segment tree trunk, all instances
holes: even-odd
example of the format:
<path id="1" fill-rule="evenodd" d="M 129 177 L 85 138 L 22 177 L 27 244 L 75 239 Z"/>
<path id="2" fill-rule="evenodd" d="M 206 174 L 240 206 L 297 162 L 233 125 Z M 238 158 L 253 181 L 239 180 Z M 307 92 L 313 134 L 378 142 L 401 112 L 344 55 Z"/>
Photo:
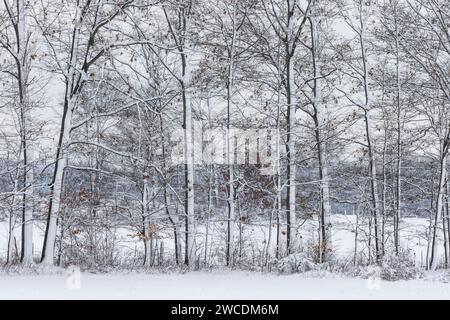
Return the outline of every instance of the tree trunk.
<path id="1" fill-rule="evenodd" d="M 49 205 L 46 228 L 44 239 L 43 249 L 41 259 L 41 263 L 49 265 L 53 265 L 57 226 L 57 221 L 60 209 L 64 175 L 64 171 L 67 164 L 67 159 L 66 152 L 64 149 L 68 144 L 70 140 L 70 131 L 72 119 L 73 105 L 71 98 L 66 97 L 64 112 L 61 127 L 56 156 L 57 159 L 52 180 Z"/>
<path id="2" fill-rule="evenodd" d="M 232 94 L 233 79 L 233 57 L 231 54 L 230 61 L 227 88 L 227 155 L 228 177 L 227 189 L 228 193 L 227 202 L 228 211 L 227 222 L 226 262 L 226 266 L 230 266 L 232 262 L 233 243 L 235 224 L 234 226 L 235 214 L 235 199 L 234 176 L 234 148 L 232 147 L 234 139 L 230 125 L 231 123 Z"/>
<path id="3" fill-rule="evenodd" d="M 295 249 L 296 243 L 295 238 L 296 240 L 296 159 L 295 140 L 296 136 L 294 130 L 295 126 L 296 104 L 296 91 L 294 79 L 294 63 L 292 55 L 293 37 L 293 23 L 292 19 L 289 19 L 287 28 L 288 40 L 286 43 L 286 61 L 287 73 L 286 77 L 287 101 L 287 132 L 286 136 L 287 158 L 287 211 L 287 254 L 292 253 Z M 293 1 L 291 6 L 294 6 Z"/>
<path id="4" fill-rule="evenodd" d="M 194 214 L 194 171 L 193 150 L 192 115 L 191 96 L 189 87 L 190 79 L 190 68 L 186 53 L 182 52 L 183 74 L 182 84 L 183 110 L 184 119 L 183 123 L 184 135 L 184 148 L 185 170 L 185 186 L 186 190 L 185 195 L 186 196 L 185 203 L 185 264 L 189 265 L 194 262 L 193 259 L 195 255 L 194 240 L 195 233 L 194 228 L 195 217 Z"/>
<path id="5" fill-rule="evenodd" d="M 433 223 L 432 236 L 431 253 L 430 251 L 429 270 L 436 270 L 438 263 L 437 255 L 438 241 L 437 236 L 438 224 L 442 218 L 443 200 L 445 186 L 446 182 L 447 158 L 445 152 L 442 152 L 440 164 L 440 173 L 439 182 L 436 201 L 435 214 Z"/>
<path id="6" fill-rule="evenodd" d="M 370 124 L 370 120 L 367 110 L 365 114 L 366 136 L 367 140 L 369 159 L 369 170 L 371 190 L 372 207 L 373 215 L 374 240 L 375 248 L 376 262 L 380 263 L 382 255 L 380 250 L 379 237 L 379 224 L 378 226 L 379 208 L 378 186 L 377 179 L 376 166 L 373 147 L 372 142 L 372 138 Z"/>
<path id="7" fill-rule="evenodd" d="M 28 93 L 28 79 L 29 69 L 27 53 L 27 45 L 28 39 L 26 15 L 25 0 L 17 0 L 17 23 L 16 34 L 18 42 L 17 50 L 18 48 L 17 56 L 18 60 L 17 67 L 17 74 L 19 93 L 20 112 L 21 120 L 21 140 L 23 160 L 23 182 L 24 188 L 22 212 L 22 235 L 21 260 L 23 265 L 29 265 L 33 263 L 33 182 L 34 178 L 33 171 L 33 154 L 31 146 L 31 116 L 30 103 Z"/>
<path id="8" fill-rule="evenodd" d="M 364 103 L 363 107 L 365 126 L 366 143 L 368 148 L 369 172 L 369 176 L 371 188 L 371 194 L 373 218 L 374 235 L 376 262 L 380 264 L 382 255 L 380 250 L 379 237 L 379 227 L 378 223 L 379 211 L 379 203 L 378 190 L 377 175 L 375 155 L 375 151 L 373 145 L 372 130 L 371 126 L 372 124 L 370 116 L 369 81 L 368 61 L 367 59 L 365 43 L 365 34 L 366 26 L 363 20 L 361 8 L 359 14 L 360 30 L 359 35 L 360 49 L 363 71 L 362 78 L 364 89 Z"/>
<path id="9" fill-rule="evenodd" d="M 51 185 L 49 207 L 45 234 L 41 259 L 41 263 L 48 265 L 53 265 L 54 261 L 54 250 L 56 238 L 57 224 L 58 215 L 60 210 L 62 188 L 63 188 L 65 166 L 67 166 L 67 157 L 65 148 L 67 148 L 70 142 L 70 134 L 72 126 L 72 119 L 76 101 L 76 94 L 74 91 L 74 82 L 77 71 L 76 64 L 78 56 L 78 52 L 81 20 L 82 20 L 81 13 L 78 9 L 75 19 L 76 23 L 74 27 L 70 51 L 70 56 L 65 86 L 65 92 L 63 108 L 63 112 L 56 155 L 56 163 Z"/>
<path id="10" fill-rule="evenodd" d="M 145 253 L 143 265 L 147 267 L 151 265 L 152 250 L 151 241 L 152 236 L 150 232 L 150 225 L 149 221 L 150 217 L 149 206 L 149 178 L 147 173 L 144 173 L 143 185 L 142 202 L 142 211 L 143 233 Z"/>
<path id="11" fill-rule="evenodd" d="M 331 212 L 329 188 L 328 166 L 327 162 L 326 139 L 324 133 L 325 119 L 322 108 L 321 102 L 322 98 L 320 76 L 321 78 L 320 54 L 319 23 L 319 17 L 314 16 L 310 18 L 311 28 L 311 45 L 313 68 L 313 110 L 314 108 L 313 118 L 315 126 L 315 136 L 317 147 L 317 153 L 319 166 L 320 200 L 319 239 L 319 262 L 325 262 L 327 253 L 331 250 L 331 225 L 330 216 Z"/>
<path id="12" fill-rule="evenodd" d="M 399 248 L 400 236 L 399 227 L 399 223 L 401 216 L 401 181 L 402 153 L 402 130 L 401 107 L 401 90 L 400 75 L 399 66 L 400 62 L 399 57 L 399 45 L 398 38 L 397 17 L 397 13 L 395 13 L 395 31 L 396 53 L 396 74 L 397 96 L 397 144 L 396 179 L 396 210 L 394 216 L 394 242 L 395 252 L 398 256 Z"/>

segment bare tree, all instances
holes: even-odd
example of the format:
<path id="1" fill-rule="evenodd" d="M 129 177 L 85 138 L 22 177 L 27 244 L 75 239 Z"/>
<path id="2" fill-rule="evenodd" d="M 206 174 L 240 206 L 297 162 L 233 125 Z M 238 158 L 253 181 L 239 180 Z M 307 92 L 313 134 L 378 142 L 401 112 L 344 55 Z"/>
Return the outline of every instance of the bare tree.
<path id="1" fill-rule="evenodd" d="M 15 67 L 11 74 L 17 82 L 17 101 L 18 109 L 21 145 L 21 156 L 23 165 L 22 172 L 21 185 L 23 189 L 22 204 L 22 249 L 21 260 L 24 265 L 29 265 L 33 263 L 33 194 L 34 176 L 32 140 L 32 127 L 31 114 L 32 106 L 29 91 L 30 81 L 29 76 L 30 72 L 31 50 L 31 35 L 28 29 L 27 9 L 24 0 L 16 0 L 11 2 L 7 1 L 3 2 L 7 15 L 8 21 L 0 32 L 0 46 L 7 51 L 12 58 L 14 62 Z"/>
<path id="2" fill-rule="evenodd" d="M 294 251 L 296 247 L 295 243 L 297 226 L 296 221 L 296 147 L 295 143 L 297 134 L 295 129 L 296 125 L 297 94 L 298 94 L 295 82 L 295 72 L 294 68 L 295 54 L 303 34 L 313 1 L 307 1 L 306 5 L 302 4 L 298 0 L 280 1 L 271 0 L 262 2 L 263 12 L 269 28 L 273 31 L 274 35 L 279 39 L 283 47 L 283 65 L 280 73 L 285 91 L 286 103 L 287 110 L 286 113 L 287 121 L 286 136 L 287 178 L 286 184 L 287 188 L 286 215 L 287 213 L 287 252 L 289 253 Z"/>
<path id="3" fill-rule="evenodd" d="M 119 1 L 109 4 L 98 1 L 88 0 L 84 1 L 76 1 L 73 6 L 59 8 L 58 13 L 61 17 L 70 14 L 72 32 L 67 39 L 68 51 L 60 53 L 53 34 L 60 31 L 54 28 L 45 13 L 52 8 L 49 4 L 43 8 L 43 21 L 37 21 L 52 54 L 55 66 L 63 76 L 64 82 L 64 100 L 62 106 L 62 116 L 51 188 L 50 200 L 41 262 L 52 266 L 54 257 L 58 215 L 61 207 L 61 195 L 64 178 L 64 171 L 67 165 L 67 148 L 70 143 L 70 136 L 74 126 L 73 120 L 78 98 L 88 77 L 88 72 L 92 67 L 106 52 L 105 48 L 100 49 L 94 48 L 99 35 L 126 7 L 132 4 L 132 0 L 123 2 Z"/>

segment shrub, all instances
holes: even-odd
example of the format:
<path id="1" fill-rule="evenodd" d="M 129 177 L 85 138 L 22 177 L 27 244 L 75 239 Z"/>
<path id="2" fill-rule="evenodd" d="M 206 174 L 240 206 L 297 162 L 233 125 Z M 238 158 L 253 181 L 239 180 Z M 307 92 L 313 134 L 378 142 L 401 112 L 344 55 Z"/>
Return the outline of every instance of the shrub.
<path id="1" fill-rule="evenodd" d="M 400 251 L 398 255 L 392 254 L 386 254 L 383 258 L 381 265 L 380 276 L 382 279 L 391 281 L 396 280 L 407 280 L 416 278 L 422 274 L 422 270 L 418 267 L 416 267 L 414 256 L 412 255 L 410 251 Z"/>
<path id="2" fill-rule="evenodd" d="M 296 273 L 300 273 L 318 269 L 317 266 L 309 256 L 305 253 L 295 253 L 287 256 L 279 260 L 273 261 L 274 269 L 281 273 L 285 274 Z"/>

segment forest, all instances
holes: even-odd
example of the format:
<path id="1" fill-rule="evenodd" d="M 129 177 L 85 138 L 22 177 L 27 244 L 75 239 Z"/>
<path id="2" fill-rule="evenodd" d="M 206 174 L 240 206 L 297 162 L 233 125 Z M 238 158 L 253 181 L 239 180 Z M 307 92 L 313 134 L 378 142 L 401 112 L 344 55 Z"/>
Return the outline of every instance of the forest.
<path id="1" fill-rule="evenodd" d="M 76 265 L 85 271 L 138 270 L 208 270 L 217 269 L 291 273 L 319 270 L 365 276 L 376 269 L 384 280 L 406 279 L 450 267 L 450 220 L 448 166 L 450 133 L 450 1 L 444 0 L 2 0 L 0 7 L 0 263 L 5 270 L 63 268 Z"/>

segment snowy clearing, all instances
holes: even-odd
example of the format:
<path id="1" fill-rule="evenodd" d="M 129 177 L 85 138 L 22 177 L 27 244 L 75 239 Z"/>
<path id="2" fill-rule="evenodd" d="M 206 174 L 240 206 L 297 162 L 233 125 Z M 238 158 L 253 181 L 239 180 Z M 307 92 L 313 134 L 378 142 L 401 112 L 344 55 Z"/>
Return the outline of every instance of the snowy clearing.
<path id="1" fill-rule="evenodd" d="M 236 272 L 194 272 L 186 274 L 114 274 L 104 275 L 82 274 L 78 286 L 72 283 L 70 277 L 62 275 L 50 275 L 0 276 L 0 299 L 162 299 L 204 299 L 208 300 L 219 299 L 450 299 L 450 285 L 439 281 L 423 280 L 397 281 L 393 282 L 371 279 L 355 279 L 330 275 L 319 277 L 309 274 L 282 276 L 267 274 Z"/>

